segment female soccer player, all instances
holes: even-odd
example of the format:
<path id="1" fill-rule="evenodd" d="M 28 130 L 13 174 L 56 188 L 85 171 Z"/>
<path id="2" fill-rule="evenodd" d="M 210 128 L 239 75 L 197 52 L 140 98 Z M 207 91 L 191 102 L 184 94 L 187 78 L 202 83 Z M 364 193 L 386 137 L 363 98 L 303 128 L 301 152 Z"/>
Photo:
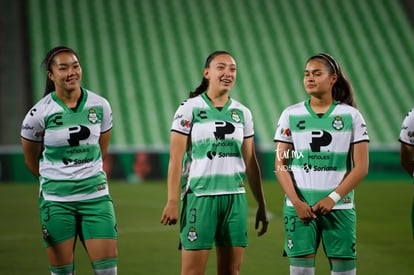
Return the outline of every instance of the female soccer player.
<path id="1" fill-rule="evenodd" d="M 331 274 L 356 275 L 356 217 L 354 205 L 354 189 L 368 173 L 368 145 L 369 139 L 364 119 L 355 107 L 352 89 L 341 68 L 333 57 L 327 54 L 322 53 L 310 57 L 306 63 L 304 74 L 304 87 L 310 99 L 288 107 L 281 113 L 274 138 L 276 143 L 275 172 L 278 180 L 286 195 L 283 213 L 285 228 L 285 250 L 290 262 L 290 274 L 294 275 L 298 274 L 309 275 L 315 273 L 315 256 L 321 239 L 331 266 Z"/>
<path id="2" fill-rule="evenodd" d="M 411 109 L 403 121 L 401 128 L 399 140 L 401 142 L 400 151 L 400 160 L 401 164 L 404 169 L 410 176 L 414 178 L 414 109 Z M 411 222 L 412 220 L 412 225 L 413 239 L 414 237 L 414 199 L 413 197 L 412 210 L 412 217 Z"/>
<path id="3" fill-rule="evenodd" d="M 236 80 L 236 63 L 229 53 L 222 51 L 215 51 L 207 59 L 205 65 L 201 84 L 177 110 L 171 127 L 170 157 L 168 175 L 168 199 L 161 217 L 161 223 L 171 225 L 177 223 L 179 208 L 179 191 L 183 178 L 185 182 L 182 192 L 180 238 L 182 249 L 182 275 L 191 274 L 204 274 L 210 250 L 215 241 L 217 253 L 217 274 L 226 275 L 240 273 L 244 249 L 247 245 L 247 205 L 245 193 L 245 175 L 258 203 L 258 209 L 256 217 L 256 230 L 261 222 L 262 225 L 258 232 L 259 236 L 266 232 L 268 223 L 260 172 L 254 150 L 254 132 L 251 111 L 228 95 Z"/>
<path id="4" fill-rule="evenodd" d="M 21 140 L 26 164 L 31 172 L 40 182 L 40 210 L 41 228 L 48 257 L 51 275 L 75 274 L 74 251 L 77 237 L 79 237 L 85 247 L 96 275 L 117 275 L 117 236 L 115 216 L 112 200 L 109 194 L 107 179 L 102 167 L 103 160 L 107 153 L 112 127 L 112 112 L 108 100 L 80 86 L 82 71 L 77 54 L 70 48 L 60 46 L 50 50 L 44 60 L 47 76 L 45 95 L 29 111 L 23 121 L 21 132 Z"/>

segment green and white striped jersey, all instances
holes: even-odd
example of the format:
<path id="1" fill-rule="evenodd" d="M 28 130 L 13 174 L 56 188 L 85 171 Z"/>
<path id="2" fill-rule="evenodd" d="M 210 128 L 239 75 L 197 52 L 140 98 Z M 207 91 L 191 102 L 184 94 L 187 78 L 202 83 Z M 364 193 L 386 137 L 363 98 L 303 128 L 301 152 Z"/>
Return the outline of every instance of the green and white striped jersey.
<path id="1" fill-rule="evenodd" d="M 366 124 L 360 112 L 355 108 L 348 105 L 335 102 L 325 114 L 319 116 L 312 110 L 308 100 L 286 108 L 281 114 L 273 140 L 292 144 L 294 149 L 290 152 L 281 152 L 276 147 L 276 157 L 280 159 L 290 158 L 290 165 L 286 167 L 276 167 L 276 169 L 290 171 L 300 197 L 311 205 L 325 197 L 337 187 L 352 168 L 352 160 L 350 146 L 355 143 L 369 141 Z M 349 209 L 354 207 L 354 195 L 352 191 L 341 199 L 333 209 Z M 290 201 L 286 198 L 287 205 L 292 205 Z"/>
<path id="2" fill-rule="evenodd" d="M 402 123 L 399 139 L 399 141 L 404 143 L 410 145 L 414 146 L 414 109 L 411 109 L 407 114 Z"/>
<path id="3" fill-rule="evenodd" d="M 192 160 L 186 163 L 183 172 L 183 177 L 188 179 L 185 191 L 191 189 L 197 196 L 210 195 L 219 195 L 226 194 L 245 193 L 244 180 L 245 182 L 245 165 L 241 151 L 241 147 L 244 139 L 254 136 L 253 122 L 250 110 L 236 100 L 230 98 L 224 107 L 220 110 L 213 106 L 206 95 L 201 95 L 184 101 L 177 110 L 172 125 L 171 130 L 189 136 L 191 142 L 190 155 L 186 156 L 186 160 Z"/>
<path id="4" fill-rule="evenodd" d="M 102 97 L 86 89 L 82 89 L 82 98 L 75 112 L 57 98 L 55 92 L 50 93 L 37 102 L 27 114 L 22 125 L 21 136 L 27 140 L 43 143 L 44 147 L 39 165 L 40 179 L 40 190 L 46 200 L 61 201 L 77 201 L 99 197 L 108 194 L 108 189 L 106 175 L 102 167 L 103 163 L 99 143 L 100 135 L 112 129 L 112 112 L 108 101 Z"/>

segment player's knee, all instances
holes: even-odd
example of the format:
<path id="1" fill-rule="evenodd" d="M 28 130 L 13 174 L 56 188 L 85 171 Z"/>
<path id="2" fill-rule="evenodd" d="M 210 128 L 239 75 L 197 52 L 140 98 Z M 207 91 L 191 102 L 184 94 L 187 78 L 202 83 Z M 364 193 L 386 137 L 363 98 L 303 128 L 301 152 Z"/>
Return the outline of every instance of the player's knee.
<path id="1" fill-rule="evenodd" d="M 342 260 L 334 261 L 330 261 L 331 267 L 331 274 L 338 275 L 355 275 L 356 273 L 356 260 L 354 259 L 349 259 L 347 260 Z"/>
<path id="2" fill-rule="evenodd" d="M 117 258 L 106 258 L 92 262 L 92 265 L 94 272 L 95 275 L 117 275 Z"/>
<path id="3" fill-rule="evenodd" d="M 290 259 L 289 257 L 290 267 L 290 274 L 312 275 L 316 274 L 315 273 L 315 258 L 313 257 L 307 258 L 295 257 L 291 257 Z"/>
<path id="4" fill-rule="evenodd" d="M 72 275 L 76 274 L 74 272 L 75 268 L 74 264 L 67 264 L 69 265 L 57 266 L 49 266 L 50 272 L 51 270 L 51 275 Z"/>

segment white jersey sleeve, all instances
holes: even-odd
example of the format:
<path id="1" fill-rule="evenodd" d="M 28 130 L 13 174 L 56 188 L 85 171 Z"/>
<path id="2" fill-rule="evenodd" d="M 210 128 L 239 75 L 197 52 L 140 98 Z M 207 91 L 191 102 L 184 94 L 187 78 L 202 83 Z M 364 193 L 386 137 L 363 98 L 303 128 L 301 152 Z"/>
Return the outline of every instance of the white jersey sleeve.
<path id="1" fill-rule="evenodd" d="M 360 112 L 357 109 L 353 117 L 353 128 L 351 140 L 351 143 L 356 143 L 369 140 L 367 129 L 367 127 L 364 119 Z"/>
<path id="2" fill-rule="evenodd" d="M 102 103 L 103 111 L 103 117 L 101 127 L 101 133 L 104 133 L 112 129 L 113 125 L 112 116 L 112 112 L 111 107 L 109 103 L 106 99 L 103 99 L 101 105 Z"/>
<path id="3" fill-rule="evenodd" d="M 246 138 L 254 136 L 254 126 L 253 119 L 251 111 L 247 108 L 244 108 L 245 118 L 244 139 L 245 138 Z"/>
<path id="4" fill-rule="evenodd" d="M 50 96 L 46 96 L 46 97 L 42 99 L 31 108 L 26 115 L 23 121 L 21 129 L 21 137 L 28 140 L 36 142 L 42 142 L 43 140 L 45 128 L 44 117 L 43 112 L 47 107 L 51 100 Z"/>
<path id="5" fill-rule="evenodd" d="M 193 117 L 193 107 L 192 100 L 186 100 L 179 106 L 174 116 L 173 122 L 172 123 L 171 130 L 174 131 L 178 132 L 182 134 L 189 135 L 191 130 L 192 123 Z"/>
<path id="6" fill-rule="evenodd" d="M 399 140 L 400 142 L 408 144 L 414 146 L 414 109 L 413 107 L 407 114 L 402 123 L 400 133 Z"/>
<path id="7" fill-rule="evenodd" d="M 289 121 L 289 110 L 293 107 L 287 107 L 281 114 L 278 123 L 276 127 L 276 130 L 274 138 L 274 142 L 278 142 L 293 143 L 292 138 Z"/>

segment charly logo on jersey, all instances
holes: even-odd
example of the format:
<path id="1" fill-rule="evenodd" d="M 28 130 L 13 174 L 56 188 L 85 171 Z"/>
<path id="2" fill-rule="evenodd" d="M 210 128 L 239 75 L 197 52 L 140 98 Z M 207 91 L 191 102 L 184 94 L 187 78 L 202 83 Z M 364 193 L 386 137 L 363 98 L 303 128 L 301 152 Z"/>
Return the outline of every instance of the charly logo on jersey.
<path id="1" fill-rule="evenodd" d="M 200 110 L 198 114 L 196 116 L 200 118 L 201 119 L 206 119 L 208 118 L 207 113 L 205 110 Z"/>
<path id="2" fill-rule="evenodd" d="M 296 125 L 296 127 L 300 130 L 304 130 L 306 128 L 305 125 L 306 121 L 304 120 L 300 120 Z"/>
<path id="3" fill-rule="evenodd" d="M 54 114 L 49 118 L 49 122 L 54 125 L 59 126 L 63 125 L 63 120 L 62 122 L 63 117 L 62 114 L 56 113 L 58 114 Z"/>
<path id="4" fill-rule="evenodd" d="M 361 126 L 362 129 L 364 129 L 364 131 L 362 135 L 364 136 L 368 136 L 368 134 L 367 127 L 365 123 L 362 123 Z"/>
<path id="5" fill-rule="evenodd" d="M 37 110 L 38 109 L 34 108 L 30 110 L 30 116 L 34 116 L 35 112 L 37 112 Z"/>
<path id="6" fill-rule="evenodd" d="M 95 109 L 91 108 L 88 111 L 88 119 L 91 123 L 95 124 L 98 120 L 98 117 L 96 112 Z"/>
<path id="7" fill-rule="evenodd" d="M 335 116 L 333 121 L 332 124 L 333 128 L 337 130 L 340 130 L 344 128 L 344 125 L 342 117 L 338 116 Z"/>

